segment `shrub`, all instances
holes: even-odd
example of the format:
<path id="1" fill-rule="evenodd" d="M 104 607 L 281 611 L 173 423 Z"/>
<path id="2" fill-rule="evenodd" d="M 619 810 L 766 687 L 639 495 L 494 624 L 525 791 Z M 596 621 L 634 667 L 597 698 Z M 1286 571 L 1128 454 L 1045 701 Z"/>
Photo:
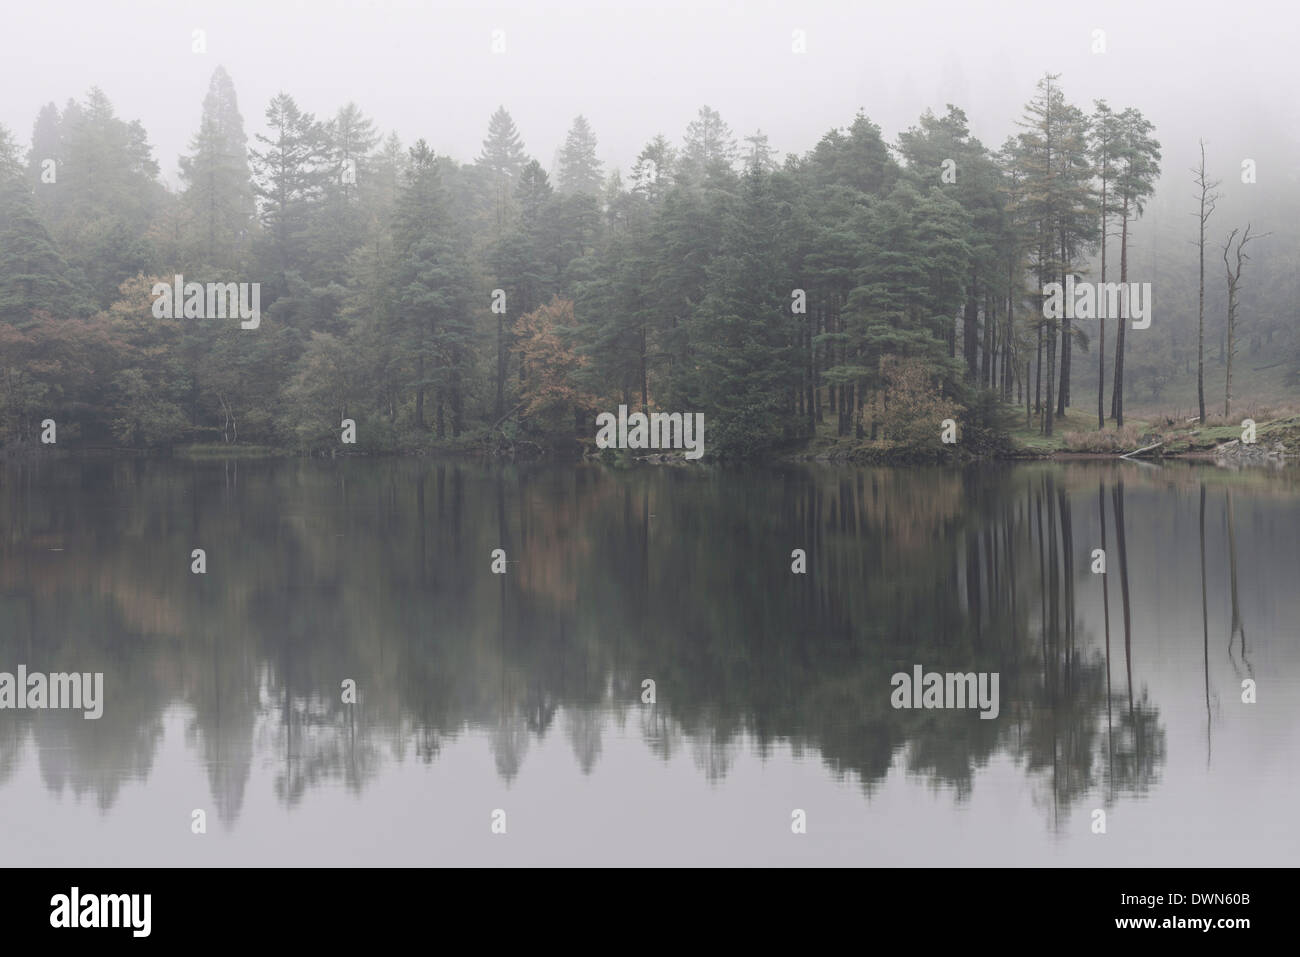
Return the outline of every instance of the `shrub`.
<path id="1" fill-rule="evenodd" d="M 1130 425 L 1118 430 L 1112 429 L 1082 432 L 1070 431 L 1063 433 L 1064 448 L 1069 451 L 1097 453 L 1128 452 L 1139 447 L 1139 436 L 1136 427 Z"/>

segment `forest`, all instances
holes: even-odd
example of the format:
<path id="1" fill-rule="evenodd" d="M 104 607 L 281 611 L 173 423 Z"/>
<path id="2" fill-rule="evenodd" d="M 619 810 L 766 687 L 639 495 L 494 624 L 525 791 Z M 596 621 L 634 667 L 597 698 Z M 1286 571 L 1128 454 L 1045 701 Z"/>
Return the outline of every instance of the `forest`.
<path id="1" fill-rule="evenodd" d="M 604 169 L 594 128 L 579 114 L 549 168 L 532 156 L 504 105 L 489 118 L 481 153 L 468 163 L 383 131 L 353 102 L 319 118 L 282 92 L 265 108 L 264 130 L 249 137 L 231 76 L 215 70 L 174 189 L 166 185 L 143 124 L 121 118 L 103 91 L 39 110 L 28 149 L 0 126 L 0 453 L 41 449 L 42 422 L 56 421 L 60 448 L 166 450 L 178 447 L 312 452 L 540 454 L 590 450 L 599 414 L 619 407 L 704 414 L 710 458 L 763 459 L 817 446 L 867 455 L 940 455 L 939 422 L 956 419 L 965 451 L 991 456 L 1011 449 L 1013 428 L 1051 437 L 1068 414 L 1097 430 L 1122 430 L 1135 401 L 1148 409 L 1172 403 L 1204 421 L 1242 411 L 1262 355 L 1285 393 L 1300 377 L 1300 339 L 1294 326 L 1296 227 L 1212 215 L 1227 187 L 1206 168 L 1177 171 L 1175 250 L 1156 262 L 1156 234 L 1142 222 L 1162 178 L 1162 146 L 1152 124 L 1137 107 L 1070 103 L 1058 75 L 1043 75 L 997 149 L 976 140 L 960 107 L 925 112 L 891 144 L 863 111 L 802 154 L 777 155 L 762 130 L 739 137 L 713 108 L 702 107 L 678 143 L 661 133 L 650 138 L 629 172 Z M 1140 332 L 1123 319 L 1074 321 L 1044 308 L 1044 287 L 1075 278 L 1154 285 L 1153 324 Z M 153 288 L 185 281 L 258 285 L 261 322 L 157 316 Z M 1236 186 L 1236 157 L 1211 159 L 1210 170 L 1229 168 Z M 342 422 L 353 420 L 355 444 L 341 445 Z"/>

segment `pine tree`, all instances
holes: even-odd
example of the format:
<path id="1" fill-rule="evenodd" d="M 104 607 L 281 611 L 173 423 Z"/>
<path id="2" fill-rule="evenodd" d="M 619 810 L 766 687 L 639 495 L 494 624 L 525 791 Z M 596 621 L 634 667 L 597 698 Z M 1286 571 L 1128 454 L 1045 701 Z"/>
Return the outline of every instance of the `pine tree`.
<path id="1" fill-rule="evenodd" d="M 322 206 L 312 240 L 313 254 L 322 268 L 318 272 L 320 282 L 340 281 L 345 274 L 347 257 L 364 242 L 368 216 L 361 203 L 361 185 L 371 177 L 370 154 L 379 141 L 374 123 L 351 101 L 340 109 L 322 128 L 326 154 L 325 164 L 327 175 L 324 181 Z"/>
<path id="2" fill-rule="evenodd" d="M 1104 100 L 1097 100 L 1095 106 L 1091 130 L 1090 149 L 1093 166 L 1100 183 L 1098 211 L 1100 215 L 1100 282 L 1105 285 L 1107 273 L 1108 219 L 1112 215 L 1120 210 L 1114 199 L 1114 182 L 1118 168 L 1117 158 L 1122 132 L 1119 118 Z M 1107 316 L 1101 315 L 1098 321 L 1099 337 L 1098 360 L 1098 430 L 1105 429 L 1104 403 L 1106 355 L 1105 329 Z"/>
<path id="3" fill-rule="evenodd" d="M 1128 280 L 1128 238 L 1130 221 L 1141 217 L 1147 200 L 1154 191 L 1155 183 L 1159 175 L 1160 145 L 1151 135 L 1154 128 L 1135 108 L 1126 108 L 1119 116 L 1121 135 L 1117 151 L 1119 166 L 1116 189 L 1120 207 L 1121 237 L 1120 282 L 1126 289 Z M 1123 428 L 1123 387 L 1127 310 L 1122 310 L 1116 342 L 1115 373 L 1111 411 L 1117 427 Z"/>
<path id="4" fill-rule="evenodd" d="M 737 151 L 735 140 L 729 127 L 717 111 L 706 105 L 701 107 L 696 118 L 687 127 L 678 168 L 681 177 L 697 182 L 720 171 L 730 171 L 734 163 Z"/>
<path id="5" fill-rule="evenodd" d="M 255 213 L 246 137 L 233 83 L 223 67 L 218 66 L 213 74 L 203 104 L 200 126 L 190 144 L 191 154 L 180 159 L 180 174 L 184 189 L 182 203 L 186 213 L 193 245 L 192 259 L 195 264 L 229 272 L 241 264 Z"/>
<path id="6" fill-rule="evenodd" d="M 848 130 L 832 130 L 820 140 L 808 158 L 809 173 L 818 185 L 846 185 L 863 194 L 881 196 L 887 194 L 899 174 L 899 169 L 881 135 L 880 128 L 859 111 Z"/>
<path id="7" fill-rule="evenodd" d="M 50 102 L 41 108 L 34 123 L 27 172 L 28 181 L 35 193 L 36 207 L 44 222 L 53 222 L 57 191 L 38 187 L 53 185 L 42 180 L 47 170 L 53 174 L 57 184 L 58 171 L 65 159 L 65 148 L 63 142 L 62 118 L 56 103 Z"/>
<path id="8" fill-rule="evenodd" d="M 366 178 L 368 157 L 380 139 L 373 121 L 364 115 L 356 103 L 349 102 L 325 125 L 324 131 L 329 157 L 331 187 L 350 205 L 357 204 L 360 193 L 358 184 Z"/>
<path id="9" fill-rule="evenodd" d="M 775 151 L 771 149 L 768 136 L 759 128 L 754 134 L 744 138 L 744 142 L 748 145 L 744 157 L 745 168 L 756 167 L 765 172 L 773 172 L 777 167 Z"/>
<path id="10" fill-rule="evenodd" d="M 599 194 L 603 180 L 601 163 L 596 155 L 597 141 L 594 133 L 585 117 L 580 114 L 575 120 L 567 136 L 559 157 L 557 177 L 558 191 L 562 193 L 595 196 Z"/>
<path id="11" fill-rule="evenodd" d="M 923 195 L 936 185 L 953 197 L 970 216 L 970 229 L 967 239 L 971 248 L 970 271 L 964 282 L 965 295 L 962 312 L 963 352 L 968 382 L 991 386 L 995 317 L 989 307 L 995 301 L 994 288 L 1001 280 L 998 238 L 1004 222 L 1001 171 L 980 141 L 971 137 L 964 112 L 950 103 L 944 116 L 937 117 L 927 109 L 918 125 L 899 135 L 900 151 L 907 161 L 909 178 Z M 955 356 L 955 326 L 945 334 Z M 951 182 L 944 178 L 947 171 L 954 176 Z"/>
<path id="12" fill-rule="evenodd" d="M 522 169 L 515 195 L 520 205 L 523 224 L 526 228 L 535 227 L 540 224 L 543 211 L 554 193 L 547 175 L 538 161 L 532 160 Z M 537 308 L 542 302 L 538 302 L 531 308 Z"/>
<path id="13" fill-rule="evenodd" d="M 953 390 L 958 366 L 946 353 L 951 319 L 963 301 L 972 254 L 969 242 L 971 216 L 937 184 L 923 195 L 909 182 L 900 181 L 885 199 L 872 203 L 858 215 L 854 229 L 863 239 L 857 286 L 849 293 L 835 340 L 839 345 L 839 362 L 827 365 L 825 380 L 836 385 L 833 406 L 838 416 L 838 434 L 845 435 L 865 403 L 864 389 L 884 388 L 882 361 L 888 357 L 923 360 Z M 870 437 L 876 438 L 876 423 L 873 417 Z"/>
<path id="14" fill-rule="evenodd" d="M 405 181 L 409 157 L 397 134 L 393 131 L 383 142 L 379 150 L 370 157 L 366 165 L 371 175 L 359 178 L 362 207 L 372 219 L 374 227 L 386 232 L 389 230 L 397 199 Z"/>
<path id="15" fill-rule="evenodd" d="M 18 156 L 18 145 L 12 133 L 4 126 L 0 124 L 0 183 L 21 176 L 23 171 Z"/>
<path id="16" fill-rule="evenodd" d="M 446 412 L 450 408 L 452 434 L 457 437 L 464 428 L 464 382 L 469 362 L 472 327 L 469 299 L 470 279 L 447 207 L 436 157 L 422 139 L 410 149 L 410 167 L 394 225 L 395 279 L 398 312 L 404 325 L 400 342 L 413 369 L 412 383 L 415 394 L 415 425 L 426 429 L 425 406 L 427 393 L 432 392 L 436 403 L 436 431 L 439 439 L 445 436 Z"/>
<path id="17" fill-rule="evenodd" d="M 31 192 L 24 180 L 16 143 L 8 130 L 0 125 L 0 322 L 24 325 L 40 310 L 61 318 L 88 311 L 88 306 L 74 285 L 67 265 L 54 242 L 37 216 Z"/>
<path id="18" fill-rule="evenodd" d="M 545 172 L 536 160 L 531 160 L 521 169 L 512 199 L 519 209 L 519 219 L 490 249 L 489 260 L 497 287 L 505 292 L 506 311 L 496 313 L 495 332 L 494 418 L 499 422 L 505 414 L 510 357 L 514 354 L 515 326 L 520 316 L 540 308 L 552 294 L 554 283 L 545 262 L 545 230 L 554 194 Z"/>
<path id="19" fill-rule="evenodd" d="M 1032 225 L 1031 263 L 1037 272 L 1040 291 L 1049 282 L 1064 282 L 1088 244 L 1096 241 L 1097 213 L 1091 185 L 1091 169 L 1087 155 L 1087 119 L 1077 108 L 1067 104 L 1053 74 L 1047 74 L 1038 82 L 1038 92 L 1025 107 L 1025 114 L 1020 123 L 1024 130 L 1017 139 L 1016 161 L 1023 173 L 1021 186 L 1024 197 L 1020 210 Z M 1063 414 L 1068 397 L 1070 327 L 1068 318 L 1063 330 L 1054 318 L 1039 319 L 1039 384 L 1042 377 L 1042 331 L 1047 330 L 1047 387 L 1042 396 L 1043 434 L 1053 435 L 1054 414 Z M 1062 349 L 1062 377 L 1058 390 L 1056 362 L 1058 331 L 1067 344 Z"/>
<path id="20" fill-rule="evenodd" d="M 482 145 L 482 151 L 475 163 L 495 175 L 507 177 L 513 182 L 517 181 L 520 173 L 529 160 L 514 122 L 504 106 L 499 106 L 489 121 L 488 134 Z"/>
<path id="21" fill-rule="evenodd" d="M 652 355 L 658 352 L 660 328 L 666 315 L 659 300 L 653 294 L 652 208 L 644 195 L 621 193 L 610 199 L 609 211 L 613 224 L 589 279 L 579 283 L 580 350 L 589 360 L 578 378 L 590 392 L 618 399 L 629 406 L 637 404 L 644 410 L 649 408 Z"/>
<path id="22" fill-rule="evenodd" d="M 673 183 L 677 158 L 676 152 L 663 134 L 658 134 L 639 153 L 632 170 L 633 191 L 646 197 L 652 204 L 656 204 L 662 200 Z"/>
<path id="23" fill-rule="evenodd" d="M 312 114 L 301 111 L 291 96 L 281 93 L 273 98 L 266 111 L 266 123 L 272 135 L 258 134 L 256 138 L 265 148 L 251 153 L 257 195 L 261 201 L 260 217 L 272 249 L 276 264 L 282 275 L 306 265 L 306 241 L 315 207 L 322 197 L 330 173 L 327 160 L 327 145 L 323 129 Z"/>
<path id="24" fill-rule="evenodd" d="M 708 268 L 709 290 L 692 317 L 689 330 L 694 349 L 690 379 L 696 408 L 704 410 L 706 422 L 711 422 L 711 447 L 724 456 L 749 457 L 790 436 L 797 426 L 793 402 L 801 375 L 796 344 L 797 330 L 789 309 L 788 284 L 782 282 L 777 253 L 781 219 L 769 176 L 752 167 L 741 180 L 740 192 L 725 215 L 722 248 Z"/>
<path id="25" fill-rule="evenodd" d="M 84 103 L 69 101 L 59 118 L 57 134 L 48 128 L 53 115 L 45 109 L 34 133 L 43 141 L 34 145 L 28 163 L 36 185 L 45 187 L 37 192 L 39 212 L 75 274 L 84 277 L 85 286 L 99 306 L 105 307 L 115 299 L 122 280 L 148 269 L 155 255 L 147 233 L 167 201 L 167 194 L 157 179 L 159 170 L 141 123 L 119 120 L 108 98 L 97 88 L 91 88 Z M 56 186 L 40 182 L 41 163 L 47 158 L 55 158 Z M 56 149 L 56 157 L 42 157 L 36 150 Z"/>
<path id="26" fill-rule="evenodd" d="M 1088 153 L 1089 119 L 1079 108 L 1069 104 L 1063 112 L 1061 147 L 1058 154 L 1061 164 L 1057 178 L 1061 191 L 1060 219 L 1057 224 L 1057 240 L 1062 266 L 1062 283 L 1066 274 L 1073 271 L 1073 264 L 1084 256 L 1086 248 L 1095 243 L 1098 235 L 1097 200 L 1092 187 L 1093 175 Z M 1075 334 L 1066 315 L 1062 332 L 1061 374 L 1057 399 L 1057 414 L 1063 417 L 1070 402 L 1073 348 Z"/>
<path id="27" fill-rule="evenodd" d="M 722 246 L 724 216 L 739 183 L 733 173 L 701 185 L 676 183 L 666 193 L 657 211 L 652 230 L 652 259 L 650 299 L 663 314 L 665 327 L 663 349 L 666 354 L 665 398 L 672 405 L 680 409 L 695 401 L 695 346 L 691 320 L 710 288 L 709 268 Z"/>

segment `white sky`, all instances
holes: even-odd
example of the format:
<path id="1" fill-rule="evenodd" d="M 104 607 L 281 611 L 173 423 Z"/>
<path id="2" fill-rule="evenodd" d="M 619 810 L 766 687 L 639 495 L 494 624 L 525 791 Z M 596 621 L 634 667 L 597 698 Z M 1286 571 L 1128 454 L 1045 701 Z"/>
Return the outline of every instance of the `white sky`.
<path id="1" fill-rule="evenodd" d="M 924 110 L 954 100 L 967 112 L 974 132 L 993 147 L 1001 143 L 1044 70 L 1059 72 L 1068 99 L 1087 110 L 1096 96 L 1144 110 L 1166 146 L 1166 168 L 1190 166 L 1198 135 L 1219 146 L 1225 164 L 1252 153 L 1251 140 L 1280 129 L 1296 143 L 1300 8 L 1294 1 L 1213 3 L 1139 0 L 1065 5 L 1046 0 L 992 2 L 687 0 L 491 4 L 437 0 L 44 1 L 9 5 L 0 16 L 0 120 L 26 144 L 38 108 L 102 86 L 123 118 L 143 121 L 168 182 L 176 181 L 176 161 L 196 127 L 210 74 L 219 62 L 233 75 L 249 136 L 260 129 L 267 100 L 282 88 L 320 116 L 353 99 L 386 132 L 395 128 L 406 144 L 423 135 L 437 151 L 467 162 L 477 154 L 491 112 L 502 103 L 512 112 L 528 150 L 548 167 L 573 117 L 581 111 L 593 122 L 604 163 L 627 170 L 642 145 L 658 131 L 677 142 L 701 103 L 719 110 L 740 139 L 761 125 L 779 153 L 807 151 L 829 127 L 847 125 L 861 106 L 891 139 Z M 806 30 L 807 54 L 791 53 L 792 30 Z M 206 30 L 207 53 L 191 52 L 191 30 Z M 1092 54 L 1093 29 L 1106 30 L 1107 53 Z M 493 29 L 505 30 L 506 53 L 490 52 Z"/>

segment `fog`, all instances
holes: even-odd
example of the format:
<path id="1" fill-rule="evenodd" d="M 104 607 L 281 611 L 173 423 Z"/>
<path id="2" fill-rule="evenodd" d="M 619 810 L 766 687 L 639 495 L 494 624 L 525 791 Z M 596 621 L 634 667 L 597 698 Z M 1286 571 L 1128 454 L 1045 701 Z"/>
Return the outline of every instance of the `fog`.
<path id="1" fill-rule="evenodd" d="M 267 101 L 281 89 L 322 118 L 350 100 L 408 144 L 422 135 L 436 151 L 466 162 L 477 156 L 491 111 L 504 104 L 517 124 L 527 149 L 549 169 L 575 114 L 591 120 L 606 169 L 628 170 L 643 144 L 658 131 L 677 142 L 702 103 L 717 109 L 740 138 L 762 127 L 779 154 L 806 152 L 830 128 L 847 125 L 861 108 L 892 140 L 925 110 L 952 102 L 966 110 L 973 133 L 993 148 L 1001 145 L 1044 71 L 1059 73 L 1067 98 L 1088 110 L 1096 97 L 1143 110 L 1165 147 L 1164 175 L 1182 177 L 1202 136 L 1225 172 L 1243 156 L 1294 156 L 1299 116 L 1293 91 L 1300 76 L 1294 46 L 1300 15 L 1290 3 L 1096 3 L 1068 8 L 1035 2 L 986 3 L 664 2 L 482 4 L 439 0 L 336 0 L 318 3 L 253 0 L 187 3 L 116 0 L 112 2 L 15 5 L 8 10 L 0 75 L 0 121 L 26 143 L 39 106 L 82 97 L 91 85 L 101 86 L 123 118 L 143 122 L 169 185 L 177 182 L 176 161 L 193 135 L 212 70 L 221 63 L 234 79 L 250 135 L 260 131 Z M 195 29 L 205 30 L 206 53 L 192 52 Z M 792 53 L 795 30 L 805 31 L 806 54 Z M 1094 30 L 1104 30 L 1106 51 L 1093 54 Z M 493 30 L 503 31 L 505 52 L 492 53 Z"/>

